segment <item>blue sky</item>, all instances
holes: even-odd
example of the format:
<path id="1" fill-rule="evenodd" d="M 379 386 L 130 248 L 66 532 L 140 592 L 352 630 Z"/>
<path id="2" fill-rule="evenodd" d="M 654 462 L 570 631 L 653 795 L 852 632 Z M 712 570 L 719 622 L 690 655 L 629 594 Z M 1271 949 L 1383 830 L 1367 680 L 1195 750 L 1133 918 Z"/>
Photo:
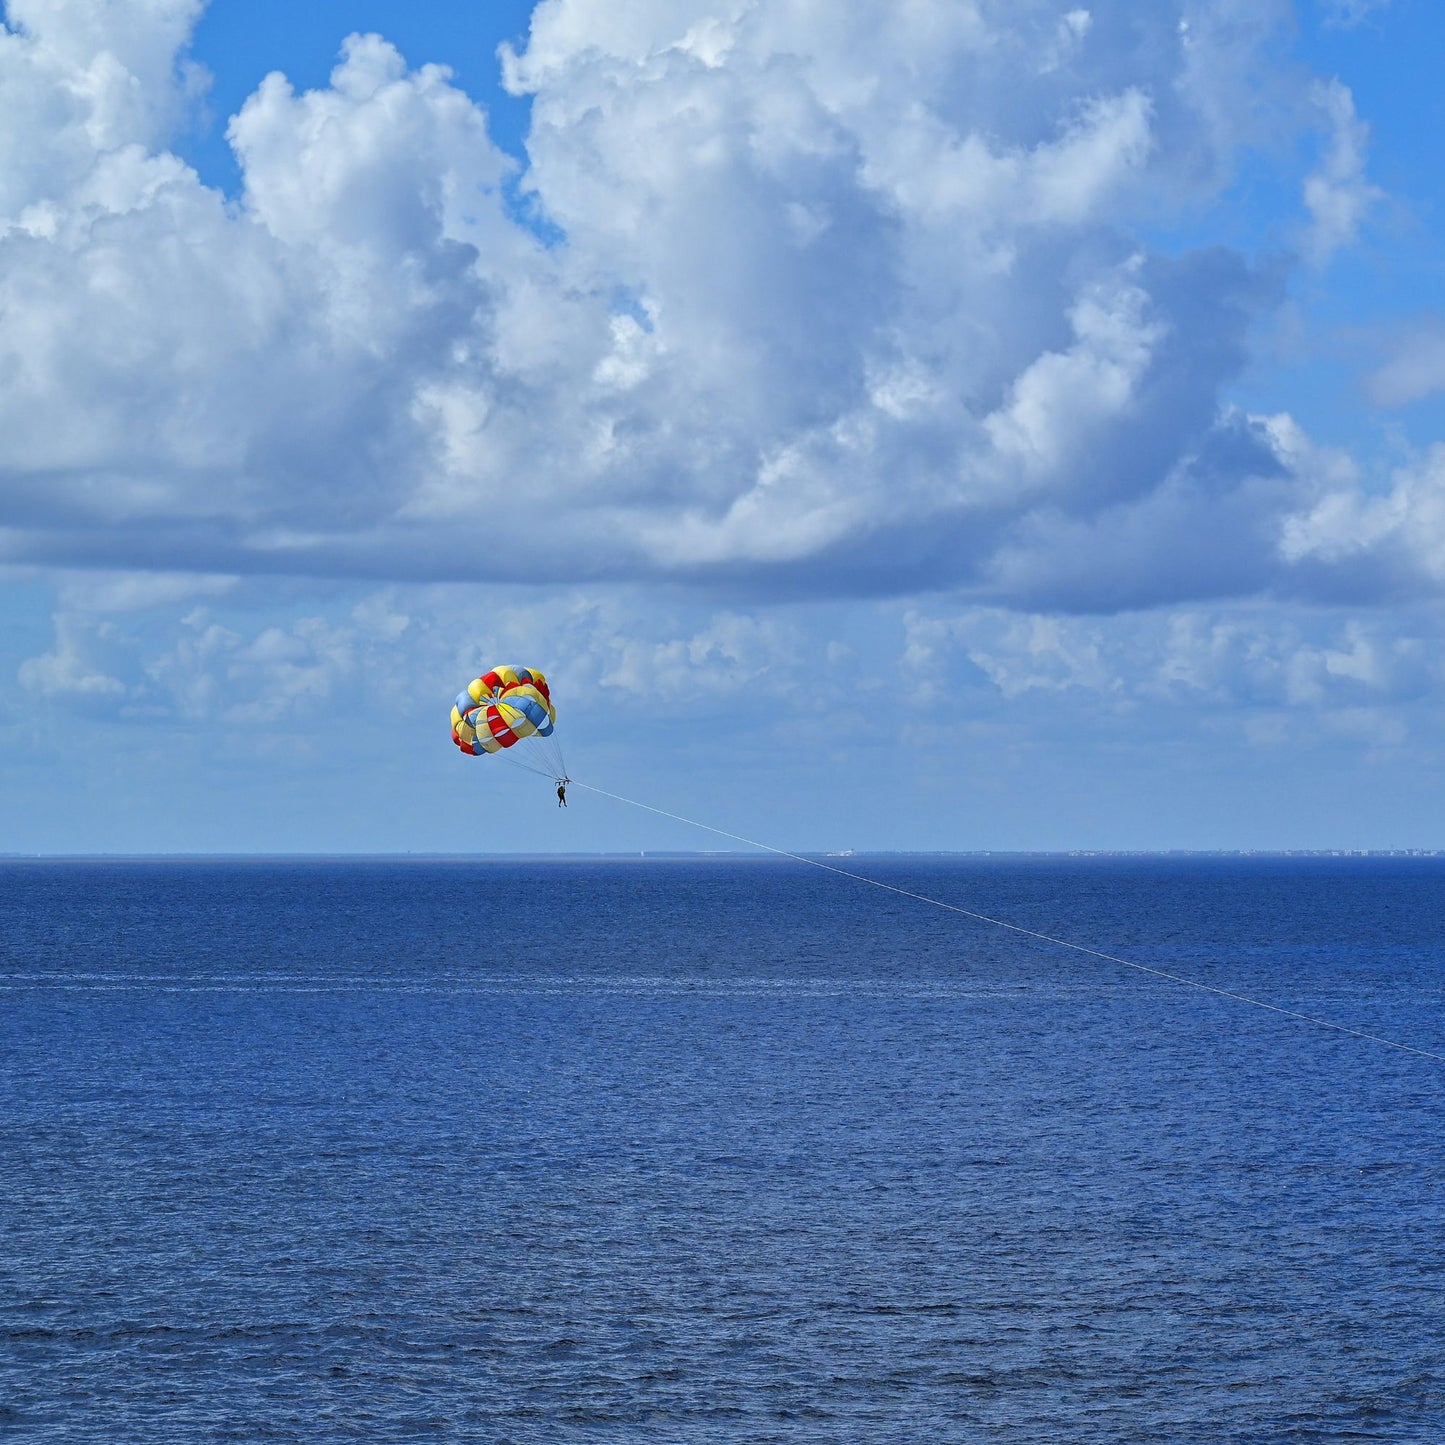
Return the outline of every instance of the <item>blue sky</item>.
<path id="1" fill-rule="evenodd" d="M 1445 111 L 1432 71 L 1445 17 L 1422 0 L 1012 0 L 833 7 L 804 0 L 548 0 L 538 5 L 9 0 L 0 65 L 0 852 L 601 851 L 726 846 L 702 833 L 580 791 L 561 815 L 544 780 L 449 746 L 450 699 L 476 673 L 503 661 L 547 670 L 571 772 L 598 787 L 788 849 L 1444 848 L 1445 302 L 1437 141 Z"/>

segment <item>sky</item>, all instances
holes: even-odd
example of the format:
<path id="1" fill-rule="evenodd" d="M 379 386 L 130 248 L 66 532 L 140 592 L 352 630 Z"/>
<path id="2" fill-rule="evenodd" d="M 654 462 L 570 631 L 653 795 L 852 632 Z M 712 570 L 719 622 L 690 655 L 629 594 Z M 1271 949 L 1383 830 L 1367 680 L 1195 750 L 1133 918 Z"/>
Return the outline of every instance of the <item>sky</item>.
<path id="1" fill-rule="evenodd" d="M 738 846 L 648 808 L 790 850 L 1445 848 L 1445 181 L 1438 164 L 1445 12 L 1426 0 L 602 0 L 313 0 L 8 0 L 0 61 L 0 853 L 613 852 Z M 574 790 L 564 813 L 545 778 L 450 746 L 450 702 L 472 677 L 501 662 L 546 672 Z"/>

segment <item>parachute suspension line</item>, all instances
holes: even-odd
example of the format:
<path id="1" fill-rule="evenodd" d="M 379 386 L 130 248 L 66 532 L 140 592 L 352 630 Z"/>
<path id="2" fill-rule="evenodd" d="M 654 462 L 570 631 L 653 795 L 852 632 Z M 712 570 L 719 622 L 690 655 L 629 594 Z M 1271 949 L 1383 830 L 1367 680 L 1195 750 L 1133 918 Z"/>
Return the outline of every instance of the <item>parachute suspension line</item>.
<path id="1" fill-rule="evenodd" d="M 553 768 L 526 761 L 514 755 L 511 749 L 501 751 L 495 755 L 512 766 L 526 771 L 535 775 L 549 779 L 555 779 L 558 775 Z M 535 756 L 537 749 L 533 748 L 531 752 Z"/>
<path id="2" fill-rule="evenodd" d="M 513 747 L 502 749 L 491 755 L 515 767 L 554 782 L 568 780 L 561 749 L 554 736 L 542 737 L 536 735 Z"/>
<path id="3" fill-rule="evenodd" d="M 1445 1064 L 1445 1055 L 1268 1002 L 1243 993 L 1211 985 L 1191 977 L 1139 963 L 1094 948 L 1028 928 L 869 877 L 634 800 L 578 780 L 571 780 L 570 785 L 791 860 L 1033 939 L 1107 961 L 1184 986 L 1306 1023 Z"/>

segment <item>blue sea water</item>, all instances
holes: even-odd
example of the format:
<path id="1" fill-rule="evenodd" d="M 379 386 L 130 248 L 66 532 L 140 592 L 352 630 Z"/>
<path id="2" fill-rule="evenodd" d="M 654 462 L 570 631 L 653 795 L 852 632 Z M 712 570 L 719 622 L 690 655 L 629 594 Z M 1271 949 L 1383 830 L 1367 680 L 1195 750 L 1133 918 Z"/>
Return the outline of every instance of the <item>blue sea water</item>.
<path id="1" fill-rule="evenodd" d="M 475 1441 L 498 1445 L 954 1442 L 1422 1442 L 1445 1441 L 1445 1065 L 1049 945 L 786 860 L 16 861 L 0 864 L 0 1436 L 45 1442 Z M 849 859 L 838 867 L 1212 984 L 1445 1055 L 1445 859 Z"/>

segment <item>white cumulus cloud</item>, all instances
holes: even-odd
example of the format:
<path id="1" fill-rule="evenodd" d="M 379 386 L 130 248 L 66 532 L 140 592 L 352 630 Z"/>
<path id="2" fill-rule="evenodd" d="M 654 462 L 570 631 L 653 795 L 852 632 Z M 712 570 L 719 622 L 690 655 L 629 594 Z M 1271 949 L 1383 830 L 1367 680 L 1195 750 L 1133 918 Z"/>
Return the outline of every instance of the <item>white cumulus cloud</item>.
<path id="1" fill-rule="evenodd" d="M 1365 379 L 1366 394 L 1375 405 L 1392 408 L 1404 406 L 1445 390 L 1445 323 L 1435 317 L 1421 322 L 1394 340 L 1389 349 L 1393 354 Z"/>
<path id="2" fill-rule="evenodd" d="M 1261 588 L 1322 547 L 1266 545 L 1315 495 L 1224 403 L 1248 359 L 1250 330 L 1285 294 L 1282 271 L 1221 245 L 1165 256 L 1143 241 L 1147 224 L 1215 197 L 1271 121 L 1325 129 L 1325 153 L 1304 186 L 1319 257 L 1349 243 L 1376 195 L 1363 173 L 1365 133 L 1346 89 L 1266 65 L 1290 13 L 1280 3 L 942 3 L 839 7 L 737 0 L 542 0 L 524 48 L 501 55 L 507 86 L 532 104 L 525 159 L 498 150 L 483 111 L 440 66 L 411 67 L 382 36 L 351 36 L 328 85 L 305 94 L 272 73 L 228 123 L 242 188 L 229 202 L 169 150 L 198 89 L 185 49 L 202 0 L 11 0 L 0 53 L 0 562 L 175 572 L 518 581 L 545 565 L 550 582 L 666 579 L 772 597 L 968 588 L 1001 602 L 1095 608 Z M 1161 567 L 1215 506 L 1215 562 Z M 1066 584 L 1043 580 L 1067 552 Z"/>
<path id="3" fill-rule="evenodd" d="M 1383 193 L 1365 177 L 1368 128 L 1358 119 L 1351 91 L 1336 79 L 1316 87 L 1316 101 L 1330 121 L 1329 140 L 1316 168 L 1305 178 L 1303 194 L 1312 221 L 1304 243 L 1307 254 L 1316 265 L 1325 265 L 1338 251 L 1352 243 L 1368 213 L 1381 200 Z"/>

